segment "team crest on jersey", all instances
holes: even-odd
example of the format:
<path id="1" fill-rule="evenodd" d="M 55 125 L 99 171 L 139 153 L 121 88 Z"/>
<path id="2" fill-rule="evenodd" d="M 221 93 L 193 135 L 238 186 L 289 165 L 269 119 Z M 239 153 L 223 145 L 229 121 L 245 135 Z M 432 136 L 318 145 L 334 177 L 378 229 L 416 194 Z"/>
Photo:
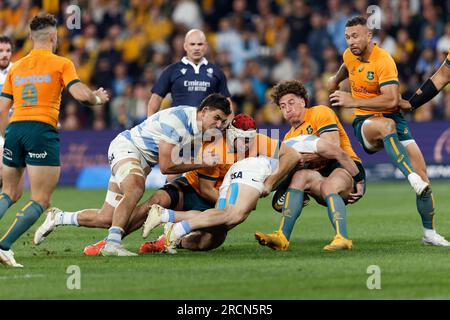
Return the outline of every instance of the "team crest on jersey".
<path id="1" fill-rule="evenodd" d="M 213 74 L 213 68 L 209 68 L 205 71 L 207 71 L 207 76 L 208 76 L 212 78 Z"/>
<path id="2" fill-rule="evenodd" d="M 311 125 L 309 125 L 306 130 L 308 134 L 312 134 L 313 133 L 313 129 Z"/>
<path id="3" fill-rule="evenodd" d="M 405 128 L 404 131 L 404 135 L 407 135 L 409 131 L 408 128 Z"/>
<path id="4" fill-rule="evenodd" d="M 179 71 L 184 75 L 186 74 L 187 70 L 188 69 L 184 68 Z"/>
<path id="5" fill-rule="evenodd" d="M 368 71 L 367 74 L 367 79 L 369 80 L 373 80 L 374 78 L 374 72 L 372 71 Z"/>

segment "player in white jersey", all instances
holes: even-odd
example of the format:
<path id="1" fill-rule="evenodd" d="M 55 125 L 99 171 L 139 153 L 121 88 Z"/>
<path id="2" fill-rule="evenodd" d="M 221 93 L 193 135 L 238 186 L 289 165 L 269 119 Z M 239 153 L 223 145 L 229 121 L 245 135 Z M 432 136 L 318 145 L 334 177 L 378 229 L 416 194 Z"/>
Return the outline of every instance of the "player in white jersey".
<path id="1" fill-rule="evenodd" d="M 201 229 L 221 226 L 225 226 L 228 230 L 243 222 L 256 207 L 258 199 L 269 194 L 274 186 L 282 180 L 297 164 L 301 163 L 301 153 L 314 153 L 326 159 L 333 159 L 338 160 L 342 167 L 352 176 L 356 176 L 360 171 L 348 154 L 339 147 L 324 139 L 308 135 L 302 135 L 289 139 L 283 143 L 279 153 L 280 157 L 278 165 L 266 157 L 252 157 L 236 162 L 229 170 L 219 191 L 219 199 L 214 209 L 206 210 L 202 215 L 195 211 L 185 212 L 176 212 L 174 216 L 174 223 L 165 228 L 166 248 L 167 253 L 176 253 L 176 246 L 183 237 L 193 231 Z M 154 205 L 150 211 L 146 223 L 147 229 L 151 230 L 166 221 L 164 216 L 167 210 Z M 292 150 L 298 157 L 292 156 Z"/>
<path id="2" fill-rule="evenodd" d="M 132 212 L 144 193 L 145 185 L 145 179 L 154 165 L 159 164 L 161 172 L 165 174 L 181 173 L 200 168 L 215 165 L 214 161 L 197 163 L 178 161 L 182 160 L 179 156 L 183 146 L 188 145 L 191 152 L 190 144 L 197 140 L 202 141 L 202 136 L 210 129 L 222 129 L 231 113 L 230 104 L 226 97 L 219 94 L 211 94 L 203 100 L 199 107 L 179 107 L 163 110 L 153 115 L 136 127 L 121 133 L 111 142 L 108 152 L 108 157 L 112 172 L 105 201 L 102 210 L 113 210 L 113 218 L 105 245 L 101 251 L 101 255 L 126 256 L 136 255 L 124 249 L 121 244 L 123 233 Z M 63 213 L 52 208 L 48 212 L 46 220 L 37 230 L 34 237 L 34 243 L 39 244 L 57 226 L 58 222 L 75 219 L 75 213 Z"/>
<path id="3" fill-rule="evenodd" d="M 0 36 L 0 92 L 1 92 L 8 72 L 13 65 L 11 61 L 13 46 L 13 44 L 10 38 L 6 36 Z M 3 152 L 4 138 L 0 135 L 0 158 L 4 157 L 3 156 Z M 2 167 L 3 169 L 2 161 L 0 161 L 0 188 L 2 185 Z"/>

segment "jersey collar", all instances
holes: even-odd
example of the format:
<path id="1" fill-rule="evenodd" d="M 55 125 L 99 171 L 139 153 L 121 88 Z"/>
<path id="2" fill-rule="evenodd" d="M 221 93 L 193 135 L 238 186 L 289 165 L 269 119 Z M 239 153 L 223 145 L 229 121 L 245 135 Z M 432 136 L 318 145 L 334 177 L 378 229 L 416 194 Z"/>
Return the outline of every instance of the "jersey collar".
<path id="1" fill-rule="evenodd" d="M 32 54 L 52 54 L 52 51 L 48 49 L 31 49 L 33 50 L 29 53 Z"/>
<path id="2" fill-rule="evenodd" d="M 182 58 L 181 62 L 185 64 L 186 65 L 191 65 L 194 69 L 196 74 L 198 74 L 201 66 L 204 65 L 208 65 L 208 63 L 207 59 L 203 57 L 199 64 L 197 64 L 197 65 L 190 61 L 189 61 L 187 57 L 186 56 Z"/>

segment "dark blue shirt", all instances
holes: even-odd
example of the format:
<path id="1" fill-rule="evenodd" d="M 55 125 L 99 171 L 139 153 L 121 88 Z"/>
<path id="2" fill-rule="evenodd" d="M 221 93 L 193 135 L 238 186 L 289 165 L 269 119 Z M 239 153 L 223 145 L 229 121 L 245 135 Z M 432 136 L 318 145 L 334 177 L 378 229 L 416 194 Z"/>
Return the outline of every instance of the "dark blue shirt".
<path id="1" fill-rule="evenodd" d="M 185 56 L 180 62 L 170 65 L 163 71 L 160 77 L 154 86 L 152 92 L 164 98 L 170 91 L 172 99 L 172 106 L 184 105 L 197 107 L 206 96 L 213 93 L 219 93 L 227 97 L 231 97 L 228 88 L 226 78 L 222 70 L 215 65 L 208 62 L 205 58 L 197 65 L 193 64 Z"/>

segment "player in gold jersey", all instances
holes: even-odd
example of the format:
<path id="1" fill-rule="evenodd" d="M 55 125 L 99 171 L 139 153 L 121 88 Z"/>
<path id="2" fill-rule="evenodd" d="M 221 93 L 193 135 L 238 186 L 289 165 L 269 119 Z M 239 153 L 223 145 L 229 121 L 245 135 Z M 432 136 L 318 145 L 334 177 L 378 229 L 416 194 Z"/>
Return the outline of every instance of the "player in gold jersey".
<path id="1" fill-rule="evenodd" d="M 5 138 L 3 161 L 3 189 L 0 195 L 0 218 L 4 215 L 8 208 L 21 197 L 23 190 L 23 174 L 26 167 L 30 181 L 30 199 L 27 203 L 16 215 L 16 219 L 0 239 L 0 263 L 15 267 L 23 267 L 15 261 L 11 247 L 15 241 L 35 223 L 45 209 L 49 207 L 51 196 L 58 182 L 60 173 L 59 140 L 57 125 L 62 91 L 65 86 L 76 100 L 89 105 L 101 105 L 109 100 L 108 94 L 101 88 L 93 92 L 79 80 L 73 63 L 69 60 L 54 54 L 57 44 L 57 22 L 54 16 L 47 14 L 40 14 L 32 19 L 30 25 L 33 50 L 26 56 L 15 63 L 8 73 L 0 98 L 0 129 Z M 8 125 L 8 111 L 14 103 L 14 109 Z"/>
<path id="2" fill-rule="evenodd" d="M 374 153 L 384 148 L 391 161 L 407 178 L 416 193 L 416 205 L 422 221 L 424 235 L 422 240 L 425 245 L 450 246 L 449 242 L 436 232 L 434 226 L 434 201 L 426 171 L 426 164 L 422 154 L 409 129 L 406 121 L 399 111 L 399 85 L 396 66 L 394 61 L 387 51 L 372 42 L 372 34 L 367 25 L 367 20 L 363 17 L 355 17 L 347 21 L 345 32 L 348 47 L 343 55 L 344 62 L 335 76 L 329 80 L 329 89 L 334 92 L 329 96 L 333 106 L 339 107 L 352 108 L 356 116 L 353 125 L 357 138 L 368 154 Z M 340 82 L 349 77 L 351 88 L 351 93 L 338 90 Z"/>
<path id="3" fill-rule="evenodd" d="M 260 243 L 276 250 L 287 250 L 294 225 L 301 213 L 306 195 L 310 195 L 315 198 L 318 203 L 327 206 L 329 218 L 335 230 L 335 236 L 332 242 L 323 249 L 329 251 L 352 248 L 352 241 L 348 239 L 346 224 L 346 203 L 353 203 L 360 199 L 364 192 L 364 180 L 362 162 L 353 150 L 348 137 L 339 120 L 333 110 L 326 106 L 318 106 L 308 107 L 308 99 L 306 90 L 300 81 L 296 80 L 279 82 L 273 89 L 272 96 L 274 101 L 280 108 L 285 119 L 293 126 L 283 139 L 286 143 L 290 138 L 302 135 L 314 135 L 329 141 L 334 145 L 339 147 L 355 162 L 362 176 L 352 178 L 348 171 L 341 167 L 337 161 L 332 162 L 320 170 L 308 169 L 303 169 L 295 172 L 291 179 L 288 179 L 285 187 L 278 190 L 274 199 L 274 207 L 286 191 L 282 207 L 282 219 L 280 227 L 276 233 L 268 234 L 258 232 L 254 235 Z M 353 180 L 360 182 L 355 185 Z M 353 189 L 357 186 L 357 190 Z"/>

